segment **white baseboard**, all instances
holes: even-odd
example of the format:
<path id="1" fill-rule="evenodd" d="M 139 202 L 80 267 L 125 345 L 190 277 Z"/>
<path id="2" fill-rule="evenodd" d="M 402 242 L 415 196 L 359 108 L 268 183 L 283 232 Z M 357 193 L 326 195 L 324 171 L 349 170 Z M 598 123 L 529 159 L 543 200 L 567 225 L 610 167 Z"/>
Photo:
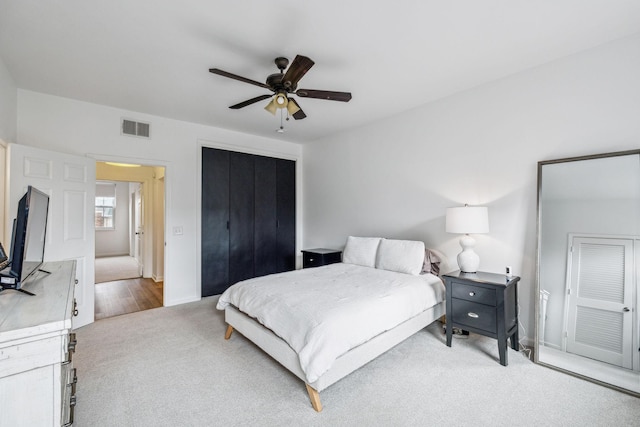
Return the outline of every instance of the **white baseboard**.
<path id="1" fill-rule="evenodd" d="M 96 258 L 115 257 L 118 256 L 129 256 L 129 254 L 127 253 L 100 253 L 102 254 L 96 254 L 95 257 Z"/>
<path id="2" fill-rule="evenodd" d="M 163 276 L 158 276 L 152 275 L 152 280 L 157 283 L 160 282 L 164 282 L 164 280 Z"/>
<path id="3" fill-rule="evenodd" d="M 199 301 L 202 299 L 199 297 L 188 297 L 190 298 L 186 298 L 175 300 L 166 300 L 165 298 L 163 306 L 167 307 L 193 302 Z"/>

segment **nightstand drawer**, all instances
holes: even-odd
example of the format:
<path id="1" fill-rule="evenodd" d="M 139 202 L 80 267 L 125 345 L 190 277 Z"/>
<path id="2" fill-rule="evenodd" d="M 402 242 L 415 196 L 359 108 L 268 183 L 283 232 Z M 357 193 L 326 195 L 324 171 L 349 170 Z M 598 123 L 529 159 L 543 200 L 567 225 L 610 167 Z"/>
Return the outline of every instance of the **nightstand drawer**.
<path id="1" fill-rule="evenodd" d="M 496 311 L 495 307 L 485 305 L 464 300 L 453 298 L 451 302 L 453 311 L 452 318 L 453 323 L 483 330 L 492 333 L 496 333 Z"/>
<path id="2" fill-rule="evenodd" d="M 341 262 L 341 258 L 342 252 L 340 251 L 329 249 L 323 249 L 318 249 L 302 250 L 303 258 L 303 268 L 318 267 Z"/>
<path id="3" fill-rule="evenodd" d="M 455 282 L 455 286 L 452 287 L 452 298 L 455 298 L 495 306 L 496 304 L 496 290 L 457 282 Z"/>
<path id="4" fill-rule="evenodd" d="M 323 257 L 321 255 L 309 253 L 303 253 L 303 268 L 307 268 L 316 267 L 324 265 Z"/>

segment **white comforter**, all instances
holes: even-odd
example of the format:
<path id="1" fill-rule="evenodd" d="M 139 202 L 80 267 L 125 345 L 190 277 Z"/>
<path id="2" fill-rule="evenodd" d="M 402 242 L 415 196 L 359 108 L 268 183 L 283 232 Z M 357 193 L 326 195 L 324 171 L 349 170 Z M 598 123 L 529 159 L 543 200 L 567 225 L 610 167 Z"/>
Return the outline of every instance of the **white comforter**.
<path id="1" fill-rule="evenodd" d="M 261 323 L 287 342 L 298 355 L 301 367 L 310 384 L 328 370 L 337 358 L 351 349 L 392 328 L 444 300 L 444 286 L 439 278 L 431 274 L 416 276 L 349 264 L 336 263 L 328 266 L 299 270 L 251 279 L 237 283 L 226 290 L 219 298 L 217 308 L 222 310 L 230 304 Z"/>

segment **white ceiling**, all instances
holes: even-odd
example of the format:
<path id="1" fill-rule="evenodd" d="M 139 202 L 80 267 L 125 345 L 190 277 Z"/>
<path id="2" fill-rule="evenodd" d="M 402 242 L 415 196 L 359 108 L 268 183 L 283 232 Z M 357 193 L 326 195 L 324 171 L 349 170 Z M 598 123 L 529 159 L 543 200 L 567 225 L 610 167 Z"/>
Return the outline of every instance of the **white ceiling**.
<path id="1" fill-rule="evenodd" d="M 297 0 L 163 0 L 0 0 L 0 56 L 20 88 L 139 112 L 297 142 L 307 142 L 346 129 L 357 127 L 517 72 L 640 31 L 640 0 L 397 0 L 393 1 Z M 310 57 L 317 63 L 298 84 L 300 88 L 349 91 L 354 95 L 350 103 L 297 98 L 308 118 L 285 123 L 285 134 L 274 133 L 281 121 L 263 110 L 266 100 L 240 110 L 227 109 L 231 105 L 268 92 L 262 88 L 208 73 L 214 67 L 261 82 L 277 70 L 272 60 L 279 55 L 293 59 L 298 53 Z"/>

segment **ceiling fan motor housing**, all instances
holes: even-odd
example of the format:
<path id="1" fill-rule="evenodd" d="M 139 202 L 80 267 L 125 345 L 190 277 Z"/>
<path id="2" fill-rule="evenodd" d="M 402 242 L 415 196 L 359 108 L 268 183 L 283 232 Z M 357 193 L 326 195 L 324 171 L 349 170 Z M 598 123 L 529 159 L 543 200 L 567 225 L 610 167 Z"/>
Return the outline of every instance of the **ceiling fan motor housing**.
<path id="1" fill-rule="evenodd" d="M 289 63 L 289 61 L 287 58 L 283 57 L 277 57 L 274 61 L 277 67 L 281 72 L 285 70 L 283 69 L 286 69 Z"/>
<path id="2" fill-rule="evenodd" d="M 283 81 L 285 74 L 277 73 L 268 76 L 266 80 L 266 84 L 275 92 L 281 91 L 285 91 L 290 93 L 295 91 L 297 87 L 297 84 L 293 84 L 288 81 Z"/>

